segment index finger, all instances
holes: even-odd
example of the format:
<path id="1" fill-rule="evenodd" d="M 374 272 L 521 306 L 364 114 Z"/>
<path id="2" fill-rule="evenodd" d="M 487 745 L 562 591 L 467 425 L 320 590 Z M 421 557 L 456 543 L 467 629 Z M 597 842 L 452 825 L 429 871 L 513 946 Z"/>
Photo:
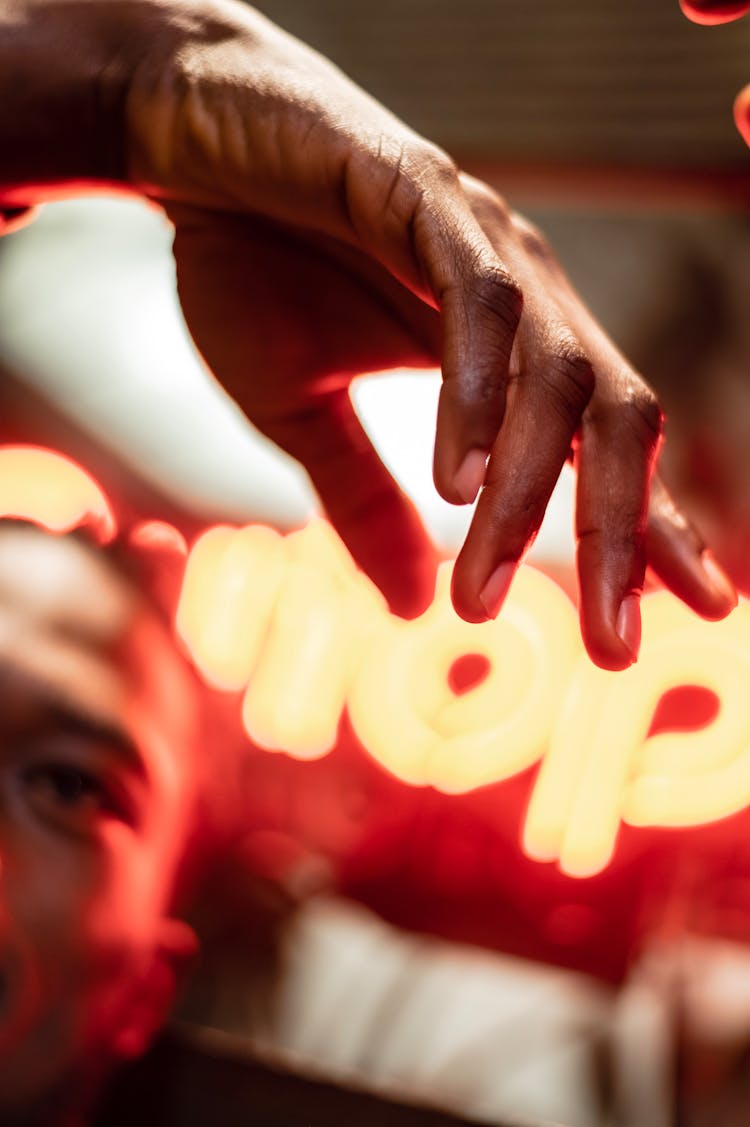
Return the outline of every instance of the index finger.
<path id="1" fill-rule="evenodd" d="M 397 159 L 359 150 L 350 156 L 343 173 L 347 218 L 358 243 L 415 293 L 440 311 L 442 332 L 441 365 L 443 380 L 436 435 L 434 476 L 437 489 L 446 501 L 461 504 L 473 501 L 483 481 L 485 464 L 503 417 L 509 364 L 524 301 L 519 283 L 495 249 L 473 211 L 455 164 L 437 148 L 413 136 L 401 144 Z M 509 212 L 498 206 L 497 223 L 512 227 Z"/>
<path id="2" fill-rule="evenodd" d="M 383 592 L 393 612 L 407 618 L 422 612 L 432 599 L 438 558 L 436 550 L 429 538 L 413 505 L 387 471 L 358 420 L 346 388 L 339 388 L 310 400 L 301 411 L 292 411 L 263 423 L 262 428 L 269 437 L 303 464 L 329 518 L 357 563 Z"/>

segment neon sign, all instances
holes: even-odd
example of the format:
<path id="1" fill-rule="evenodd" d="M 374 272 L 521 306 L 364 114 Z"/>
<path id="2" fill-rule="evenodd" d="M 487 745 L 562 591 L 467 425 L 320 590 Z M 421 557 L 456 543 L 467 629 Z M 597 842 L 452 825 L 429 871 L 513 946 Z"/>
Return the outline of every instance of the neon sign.
<path id="1" fill-rule="evenodd" d="M 750 805 L 750 604 L 744 602 L 722 623 L 704 623 L 667 592 L 650 593 L 643 598 L 643 639 L 640 662 L 621 674 L 594 668 L 583 651 L 573 606 L 558 586 L 528 565 L 520 570 L 500 619 L 478 626 L 461 622 L 450 607 L 447 569 L 441 572 L 433 605 L 414 623 L 394 619 L 357 570 L 327 524 L 318 521 L 285 539 L 264 528 L 212 529 L 196 543 L 188 560 L 177 625 L 197 665 L 214 685 L 228 689 L 246 688 L 242 716 L 248 735 L 262 747 L 304 759 L 322 757 L 334 746 L 339 718 L 346 707 L 363 748 L 390 772 L 405 782 L 457 794 L 507 778 L 541 760 L 523 831 L 523 850 L 532 858 L 557 862 L 567 875 L 582 877 L 600 872 L 610 860 L 621 821 L 640 826 L 691 826 L 723 818 Z M 720 706 L 715 720 L 701 731 L 648 735 L 651 720 L 664 693 L 686 685 L 702 686 L 716 694 Z M 449 668 L 464 655 L 479 653 L 487 659 L 490 673 L 472 690 L 458 695 L 449 685 Z"/>
<path id="2" fill-rule="evenodd" d="M 116 522 L 110 505 L 95 480 L 70 459 L 46 449 L 22 445 L 0 448 L 0 517 L 29 520 L 41 524 L 51 532 L 66 532 L 81 526 L 90 527 L 99 542 L 107 542 L 115 536 Z"/>
<path id="3" fill-rule="evenodd" d="M 390 616 L 380 595 L 359 572 L 328 524 L 319 520 L 285 537 L 264 526 L 210 528 L 188 552 L 176 626 L 195 664 L 214 688 L 241 693 L 244 730 L 259 747 L 307 760 L 324 757 L 335 745 L 340 718 L 346 708 L 362 746 L 385 769 L 406 783 L 458 794 L 505 779 L 540 762 L 523 829 L 522 849 L 533 859 L 556 862 L 567 875 L 583 877 L 602 871 L 612 857 L 621 821 L 636 826 L 693 826 L 723 818 L 750 806 L 750 603 L 743 601 L 723 623 L 705 623 L 665 591 L 643 597 L 643 639 L 639 663 L 622 673 L 608 673 L 592 666 L 582 649 L 574 607 L 557 585 L 529 566 L 521 568 L 499 620 L 477 626 L 461 622 L 450 607 L 447 568 L 441 571 L 433 604 L 421 618 L 409 623 Z M 0 514 L 33 520 L 59 532 L 88 521 L 107 539 L 115 532 L 113 514 L 95 482 L 66 458 L 28 447 L 0 450 Z M 651 720 L 664 694 L 690 684 L 712 691 L 720 703 L 715 719 L 698 731 L 649 735 Z M 487 674 L 464 693 L 451 687 L 451 670 L 467 655 L 481 655 Z"/>
<path id="4" fill-rule="evenodd" d="M 737 812 L 750 805 L 750 603 L 744 600 L 724 622 L 709 624 L 697 618 L 667 592 L 655 592 L 643 598 L 643 638 L 640 662 L 621 674 L 605 673 L 581 658 L 577 663 L 532 795 L 524 831 L 524 851 L 539 859 L 558 860 L 563 871 L 579 877 L 604 869 L 612 854 L 620 820 L 636 826 L 688 826 L 708 823 Z M 647 735 L 651 719 L 663 694 L 684 685 L 698 685 L 715 692 L 720 707 L 713 723 L 698 731 Z"/>

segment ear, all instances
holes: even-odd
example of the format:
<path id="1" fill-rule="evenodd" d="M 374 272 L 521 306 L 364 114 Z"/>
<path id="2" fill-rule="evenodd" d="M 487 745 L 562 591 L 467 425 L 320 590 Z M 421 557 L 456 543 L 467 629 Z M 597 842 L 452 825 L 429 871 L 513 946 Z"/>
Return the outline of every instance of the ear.
<path id="1" fill-rule="evenodd" d="M 178 990 L 197 954 L 199 945 L 195 932 L 184 922 L 172 918 L 162 921 L 157 942 L 125 1008 L 114 1042 L 114 1051 L 120 1059 L 135 1059 L 144 1053 L 167 1021 Z"/>

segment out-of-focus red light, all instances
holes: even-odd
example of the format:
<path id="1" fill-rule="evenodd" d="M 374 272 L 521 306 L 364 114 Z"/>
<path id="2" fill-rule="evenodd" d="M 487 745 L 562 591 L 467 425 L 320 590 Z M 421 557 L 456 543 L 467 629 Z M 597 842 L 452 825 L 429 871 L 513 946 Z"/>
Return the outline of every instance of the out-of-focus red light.
<path id="1" fill-rule="evenodd" d="M 457 618 L 450 605 L 447 569 L 442 570 L 433 605 L 412 623 L 392 617 L 347 556 L 329 526 L 318 522 L 284 540 L 262 528 L 212 530 L 198 542 L 189 560 L 178 620 L 184 641 L 212 683 L 245 690 L 243 717 L 247 733 L 259 746 L 301 759 L 321 758 L 334 748 L 340 716 L 346 708 L 362 747 L 382 766 L 404 782 L 459 794 L 512 777 L 541 759 L 523 833 L 523 848 L 531 858 L 556 862 L 565 874 L 580 877 L 598 874 L 611 859 L 621 822 L 643 826 L 691 826 L 724 818 L 750 804 L 750 619 L 750 604 L 744 603 L 723 623 L 705 623 L 665 591 L 643 598 L 643 644 L 639 664 L 622 673 L 608 673 L 593 666 L 583 651 L 572 604 L 554 583 L 531 568 L 521 568 L 498 622 L 470 626 Z M 687 685 L 712 693 L 718 705 L 699 730 L 650 732 L 661 698 Z M 485 661 L 484 675 L 468 690 L 451 685 L 451 670 L 469 653 Z"/>
<path id="2" fill-rule="evenodd" d="M 113 538 L 117 530 L 114 514 L 103 492 L 93 478 L 71 459 L 47 449 L 29 446 L 6 446 L 0 449 L 0 517 L 27 520 L 56 533 L 62 533 L 86 525 L 100 542 L 107 542 Z"/>
<path id="3" fill-rule="evenodd" d="M 639 663 L 622 673 L 608 673 L 593 666 L 583 652 L 573 606 L 558 586 L 530 567 L 521 567 L 499 620 L 476 626 L 458 620 L 450 604 L 447 567 L 442 569 L 433 603 L 421 617 L 408 623 L 389 614 L 381 596 L 357 569 L 329 525 L 317 521 L 286 538 L 264 526 L 210 528 L 187 553 L 176 628 L 205 679 L 224 691 L 243 692 L 242 717 L 246 732 L 259 747 L 307 760 L 323 758 L 336 746 L 341 715 L 347 711 L 358 740 L 374 761 L 402 782 L 458 794 L 508 779 L 541 760 L 523 828 L 522 845 L 529 858 L 556 862 L 564 873 L 582 878 L 603 871 L 613 854 L 620 825 L 686 827 L 719 820 L 750 806 L 750 603 L 743 601 L 723 623 L 700 621 L 668 592 L 651 593 L 642 599 L 643 639 Z M 102 542 L 111 539 L 117 530 L 111 507 L 94 479 L 68 458 L 38 447 L 0 448 L 0 515 L 32 521 L 56 533 L 89 524 Z M 690 686 L 707 695 L 715 705 L 692 730 L 653 728 L 662 701 Z M 172 557 L 185 555 L 184 540 L 168 526 L 149 521 L 133 532 L 133 543 L 147 549 L 168 549 Z M 461 684 L 454 676 L 469 657 L 481 675 Z"/>
<path id="4" fill-rule="evenodd" d="M 187 559 L 188 551 L 187 542 L 179 530 L 169 523 L 157 520 L 141 522 L 133 528 L 129 535 L 129 542 L 136 549 L 179 557 Z"/>

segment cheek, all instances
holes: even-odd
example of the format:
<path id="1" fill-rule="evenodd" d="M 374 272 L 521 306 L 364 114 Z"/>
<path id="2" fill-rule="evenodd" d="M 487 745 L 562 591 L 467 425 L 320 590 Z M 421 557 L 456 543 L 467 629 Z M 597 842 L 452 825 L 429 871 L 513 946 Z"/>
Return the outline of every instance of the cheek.
<path id="1" fill-rule="evenodd" d="M 739 0 L 680 0 L 681 6 L 685 14 L 693 21 L 706 25 L 719 24 L 741 16 L 750 11 L 750 3 Z"/>
<path id="2" fill-rule="evenodd" d="M 122 907 L 124 892 L 106 862 L 71 857 L 62 848 L 54 855 L 38 854 L 33 863 L 23 864 L 8 857 L 2 884 L 3 915 L 7 931 L 0 945 L 0 955 L 11 949 L 19 955 L 14 964 L 20 972 L 12 981 L 13 1023 L 0 1063 L 0 1105 L 44 1091 L 61 1077 L 82 1068 L 108 1045 L 139 968 L 139 956 Z"/>
<path id="3" fill-rule="evenodd" d="M 137 951 L 147 949 L 153 935 L 153 922 L 157 915 L 162 893 L 160 867 L 153 855 L 122 826 L 116 826 L 109 836 L 107 853 L 78 915 L 89 948 L 103 952 Z"/>
<path id="4" fill-rule="evenodd" d="M 67 848 L 58 848 L 34 852 L 27 862 L 7 863 L 4 876 L 4 897 L 13 927 L 17 930 L 20 940 L 27 943 L 39 966 L 41 976 L 50 984 L 72 973 L 75 964 L 84 962 L 90 927 L 91 907 L 96 903 L 102 883 L 101 865 Z"/>
<path id="5" fill-rule="evenodd" d="M 19 942 L 28 949 L 28 964 L 35 967 L 40 986 L 37 992 L 47 1008 L 63 1010 L 67 1015 L 73 1038 L 93 1021 L 92 1015 L 106 1013 L 128 977 L 127 968 L 137 965 L 153 931 L 152 897 L 147 883 L 148 868 L 122 834 L 102 852 L 66 847 L 36 855 L 32 863 L 19 867 L 15 873 L 6 870 L 5 890 L 8 910 Z"/>

